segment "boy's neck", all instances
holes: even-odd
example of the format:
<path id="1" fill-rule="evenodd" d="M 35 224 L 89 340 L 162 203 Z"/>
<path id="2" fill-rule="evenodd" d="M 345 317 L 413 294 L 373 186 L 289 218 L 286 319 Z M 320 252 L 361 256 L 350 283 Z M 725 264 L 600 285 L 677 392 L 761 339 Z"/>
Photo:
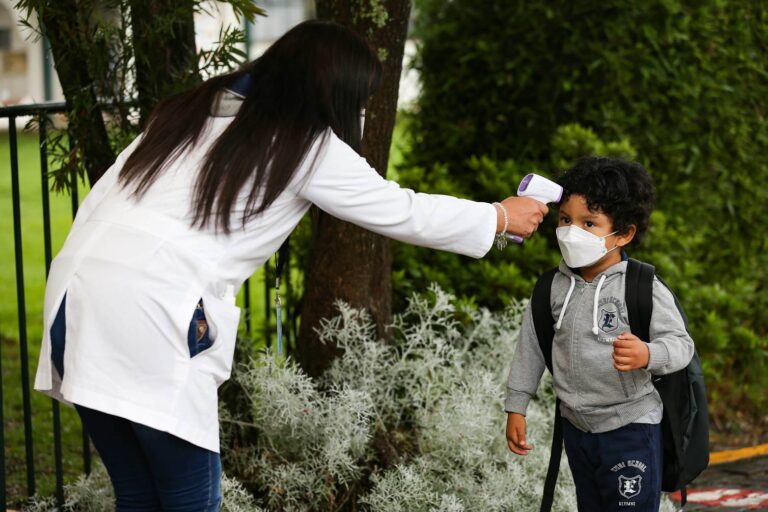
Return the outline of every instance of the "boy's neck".
<path id="1" fill-rule="evenodd" d="M 603 272 L 614 265 L 621 262 L 623 258 L 622 257 L 621 249 L 618 249 L 609 253 L 602 259 L 593 265 L 587 267 L 583 267 L 579 269 L 581 277 L 587 282 L 592 282 L 596 276 Z"/>

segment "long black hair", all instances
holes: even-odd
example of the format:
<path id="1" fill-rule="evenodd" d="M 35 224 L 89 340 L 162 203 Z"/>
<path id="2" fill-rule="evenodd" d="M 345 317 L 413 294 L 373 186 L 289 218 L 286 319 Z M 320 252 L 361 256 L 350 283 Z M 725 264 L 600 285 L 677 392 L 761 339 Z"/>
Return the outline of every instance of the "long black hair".
<path id="1" fill-rule="evenodd" d="M 139 198 L 154 182 L 165 166 L 198 140 L 222 89 L 249 74 L 250 84 L 236 116 L 208 150 L 196 181 L 193 197 L 193 226 L 201 228 L 211 225 L 230 233 L 232 211 L 243 188 L 252 180 L 242 223 L 268 208 L 287 186 L 317 138 L 326 135 L 329 127 L 343 141 L 359 152 L 361 139 L 360 114 L 368 99 L 378 88 L 381 75 L 381 63 L 366 41 L 347 28 L 336 23 L 312 20 L 299 24 L 280 38 L 260 57 L 236 72 L 212 78 L 190 90 L 171 97 L 158 104 L 150 117 L 144 136 L 121 170 L 119 179 L 124 186 L 133 185 L 133 194 Z"/>

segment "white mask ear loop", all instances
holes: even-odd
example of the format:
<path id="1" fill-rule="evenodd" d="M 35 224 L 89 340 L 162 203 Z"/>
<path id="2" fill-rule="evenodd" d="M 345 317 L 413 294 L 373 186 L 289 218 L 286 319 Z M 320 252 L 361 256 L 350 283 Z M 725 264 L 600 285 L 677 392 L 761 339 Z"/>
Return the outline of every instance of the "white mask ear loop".
<path id="1" fill-rule="evenodd" d="M 621 247 L 619 247 L 617 240 L 613 248 L 609 249 L 608 250 L 607 252 L 613 251 L 613 250 L 618 248 L 621 249 Z M 619 232 L 617 231 L 612 232 L 614 233 L 610 233 L 610 234 L 605 236 L 604 239 L 610 236 L 617 235 L 615 234 Z"/>
<path id="2" fill-rule="evenodd" d="M 600 259 L 604 258 L 607 254 L 618 248 L 620 249 L 620 248 L 617 243 L 613 248 L 609 249 L 606 249 L 606 251 Z M 614 231 L 614 232 L 609 234 L 602 237 L 603 241 L 608 237 L 616 234 L 617 232 L 618 231 Z M 596 331 L 595 334 L 597 334 Z M 599 291 L 599 286 L 598 289 Z"/>

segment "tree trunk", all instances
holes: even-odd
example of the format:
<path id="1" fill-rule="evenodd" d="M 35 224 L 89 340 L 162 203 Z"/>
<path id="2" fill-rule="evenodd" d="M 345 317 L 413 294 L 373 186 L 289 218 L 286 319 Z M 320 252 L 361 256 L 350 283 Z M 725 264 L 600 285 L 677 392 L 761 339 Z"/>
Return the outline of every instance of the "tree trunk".
<path id="1" fill-rule="evenodd" d="M 305 294 L 303 300 L 300 334 L 297 345 L 297 360 L 309 375 L 316 376 L 329 366 L 337 352 L 335 347 L 321 344 L 315 331 L 321 319 L 333 317 L 337 312 L 334 307 L 335 300 L 342 300 L 356 307 L 366 309 L 376 323 L 379 336 L 386 337 L 385 327 L 391 322 L 391 264 L 388 240 L 349 223 L 338 220 L 322 212 L 317 212 L 314 241 L 305 275 Z M 362 154 L 381 175 L 386 175 L 390 147 L 396 114 L 399 83 L 411 4 L 411 0 L 316 0 L 318 18 L 332 20 L 348 26 L 367 39 L 378 52 L 383 64 L 383 75 L 380 89 L 367 105 Z"/>
<path id="2" fill-rule="evenodd" d="M 43 0 L 21 2 L 22 7 L 32 9 L 37 13 L 50 45 L 56 69 L 68 106 L 70 134 L 82 159 L 90 184 L 94 185 L 114 161 L 115 154 L 111 147 L 100 101 L 94 85 L 99 77 L 93 77 L 89 59 L 95 54 L 92 28 L 89 21 L 92 5 L 72 0 L 58 0 L 54 3 Z M 139 106 L 142 126 L 157 101 L 198 81 L 199 77 L 194 35 L 194 0 L 131 0 L 131 25 L 133 36 Z"/>
<path id="3" fill-rule="evenodd" d="M 84 21 L 88 17 L 79 12 L 77 3 L 73 0 L 58 0 L 55 8 L 46 7 L 43 2 L 35 8 L 49 40 L 56 70 L 68 105 L 69 133 L 80 151 L 89 181 L 93 185 L 115 161 L 115 155 L 110 145 L 105 124 L 94 87 L 94 81 L 89 71 L 87 60 L 89 53 L 89 30 Z"/>
<path id="4" fill-rule="evenodd" d="M 194 0 L 130 0 L 132 32 L 141 127 L 143 127 L 156 103 L 161 99 L 186 88 L 199 81 L 199 77 L 195 39 L 194 14 Z"/>

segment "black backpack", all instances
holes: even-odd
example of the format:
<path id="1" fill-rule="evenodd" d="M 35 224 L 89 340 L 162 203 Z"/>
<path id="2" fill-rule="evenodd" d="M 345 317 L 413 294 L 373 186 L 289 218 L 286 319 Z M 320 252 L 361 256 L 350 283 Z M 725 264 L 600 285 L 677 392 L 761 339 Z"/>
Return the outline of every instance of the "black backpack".
<path id="1" fill-rule="evenodd" d="M 662 437 L 663 450 L 662 490 L 666 492 L 681 491 L 682 505 L 686 504 L 686 486 L 706 468 L 709 462 L 708 417 L 706 396 L 702 370 L 698 354 L 694 352 L 693 358 L 687 367 L 671 374 L 653 377 L 653 382 L 663 401 Z M 652 297 L 655 268 L 651 265 L 629 258 L 627 267 L 625 297 L 631 332 L 643 340 L 649 340 L 649 328 L 653 304 Z M 554 268 L 542 275 L 535 286 L 531 301 L 532 315 L 536 334 L 548 369 L 552 374 L 552 344 L 554 333 L 550 299 L 552 282 L 559 269 Z M 563 440 L 559 398 L 556 402 L 555 421 L 550 458 L 540 512 L 547 512 L 551 509 L 560 463 Z M 687 318 L 675 296 L 675 303 L 688 330 Z"/>

